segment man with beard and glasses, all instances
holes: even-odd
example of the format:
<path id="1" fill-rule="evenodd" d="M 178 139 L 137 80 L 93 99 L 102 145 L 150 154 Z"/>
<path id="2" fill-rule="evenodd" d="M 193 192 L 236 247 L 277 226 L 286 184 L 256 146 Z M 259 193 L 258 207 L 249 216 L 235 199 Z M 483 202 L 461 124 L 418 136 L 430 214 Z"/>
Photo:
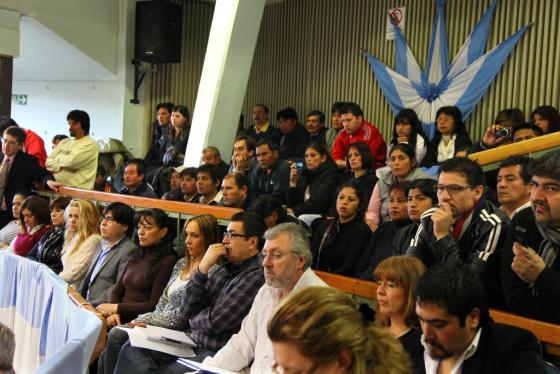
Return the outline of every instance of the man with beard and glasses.
<path id="1" fill-rule="evenodd" d="M 534 161 L 529 170 L 532 188 L 530 192 L 531 214 L 517 215 L 513 218 L 510 231 L 505 246 L 502 264 L 502 285 L 507 305 L 511 311 L 517 314 L 553 323 L 560 323 L 560 258 L 559 254 L 560 246 L 560 151 L 553 151 Z"/>
<path id="2" fill-rule="evenodd" d="M 205 359 L 204 363 L 216 367 L 236 372 L 245 368 L 250 367 L 251 372 L 260 373 L 268 372 L 273 364 L 272 346 L 267 334 L 267 324 L 277 305 L 287 294 L 309 286 L 327 286 L 310 268 L 312 254 L 306 230 L 302 227 L 293 223 L 285 223 L 276 226 L 266 231 L 264 236 L 266 242 L 260 255 L 263 265 L 266 284 L 261 287 L 254 301 L 249 313 L 245 318 L 238 333 L 232 336 L 228 342 L 214 357 Z"/>
<path id="3" fill-rule="evenodd" d="M 421 339 L 424 349 L 423 360 L 418 360 L 414 373 L 439 374 L 455 373 L 468 374 L 525 373 L 529 374 L 546 373 L 546 368 L 541 356 L 540 346 L 534 335 L 528 331 L 514 327 L 496 323 L 490 318 L 486 293 L 478 275 L 470 266 L 443 263 L 433 266 L 420 278 L 416 290 L 416 309 L 423 335 Z"/>

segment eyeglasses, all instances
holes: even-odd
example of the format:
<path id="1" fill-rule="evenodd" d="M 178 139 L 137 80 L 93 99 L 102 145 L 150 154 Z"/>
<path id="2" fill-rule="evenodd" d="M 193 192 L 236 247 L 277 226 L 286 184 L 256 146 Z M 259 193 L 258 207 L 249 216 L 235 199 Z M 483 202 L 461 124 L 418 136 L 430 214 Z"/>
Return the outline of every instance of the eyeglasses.
<path id="1" fill-rule="evenodd" d="M 457 194 L 467 189 L 473 189 L 477 186 L 469 185 L 464 186 L 460 185 L 457 185 L 453 184 L 449 185 L 437 184 L 436 189 L 437 193 L 442 193 L 446 190 L 450 195 Z"/>
<path id="2" fill-rule="evenodd" d="M 240 234 L 229 231 L 227 231 L 223 233 L 223 238 L 226 239 L 230 240 L 234 237 L 243 237 L 247 238 L 251 236 L 250 235 L 244 234 Z"/>
<path id="3" fill-rule="evenodd" d="M 287 255 L 293 254 L 297 254 L 297 252 L 293 251 L 292 251 L 285 253 L 281 253 L 275 252 L 269 253 L 262 251 L 258 254 L 260 259 L 263 263 L 268 257 L 272 262 L 276 262 L 280 260 Z"/>

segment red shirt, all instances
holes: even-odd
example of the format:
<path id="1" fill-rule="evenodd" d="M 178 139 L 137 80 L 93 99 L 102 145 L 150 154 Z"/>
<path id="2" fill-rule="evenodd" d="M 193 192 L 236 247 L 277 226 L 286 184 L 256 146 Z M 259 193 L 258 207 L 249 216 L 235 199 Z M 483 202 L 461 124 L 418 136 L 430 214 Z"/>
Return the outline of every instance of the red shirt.
<path id="1" fill-rule="evenodd" d="M 344 130 L 339 133 L 335 141 L 332 152 L 332 158 L 335 160 L 345 160 L 348 149 L 351 144 L 358 142 L 362 142 L 368 145 L 372 152 L 373 157 L 375 161 L 375 169 L 385 165 L 386 155 L 386 145 L 380 132 L 374 125 L 364 120 L 361 126 L 354 134 L 350 134 Z"/>
<path id="2" fill-rule="evenodd" d="M 25 128 L 24 130 L 26 134 L 25 147 L 25 152 L 37 158 L 41 167 L 44 168 L 47 155 L 43 139 L 37 134 L 31 130 Z"/>

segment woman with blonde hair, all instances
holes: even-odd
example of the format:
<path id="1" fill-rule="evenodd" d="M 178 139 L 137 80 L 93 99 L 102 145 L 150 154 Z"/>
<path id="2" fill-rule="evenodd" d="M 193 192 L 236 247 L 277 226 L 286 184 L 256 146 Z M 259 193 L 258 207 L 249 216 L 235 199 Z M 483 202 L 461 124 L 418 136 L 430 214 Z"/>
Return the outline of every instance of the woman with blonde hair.
<path id="1" fill-rule="evenodd" d="M 415 311 L 415 302 L 414 291 L 419 279 L 427 269 L 419 259 L 409 256 L 394 256 L 381 261 L 374 272 L 374 278 L 377 282 L 377 306 L 376 320 L 380 325 L 386 327 L 392 336 L 399 339 L 413 364 L 422 359 L 423 349 L 420 342 L 422 331 L 418 325 L 418 321 Z"/>
<path id="2" fill-rule="evenodd" d="M 375 326 L 363 316 L 350 296 L 338 290 L 325 287 L 307 287 L 285 299 L 279 306 L 268 325 L 268 334 L 272 344 L 275 362 L 273 369 L 282 373 L 298 372 L 307 373 L 349 373 L 353 374 L 372 373 L 397 374 L 411 372 L 410 364 L 402 347 L 385 329 Z"/>
<path id="3" fill-rule="evenodd" d="M 84 278 L 91 262 L 94 251 L 101 240 L 99 229 L 99 214 L 97 209 L 90 201 L 81 199 L 72 199 L 66 208 L 65 215 L 66 229 L 64 235 L 64 242 L 62 252 L 62 259 L 63 269 L 59 276 L 66 281 L 69 285 L 74 286 Z"/>

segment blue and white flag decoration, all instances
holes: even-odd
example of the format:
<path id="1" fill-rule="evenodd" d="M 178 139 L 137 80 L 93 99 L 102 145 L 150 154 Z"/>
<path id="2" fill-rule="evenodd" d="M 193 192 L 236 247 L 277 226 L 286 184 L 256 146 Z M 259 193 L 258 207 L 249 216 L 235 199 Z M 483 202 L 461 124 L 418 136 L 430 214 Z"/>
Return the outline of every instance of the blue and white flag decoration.
<path id="1" fill-rule="evenodd" d="M 394 26 L 395 39 L 395 71 L 388 67 L 367 52 L 366 55 L 375 76 L 394 114 L 405 108 L 414 109 L 422 122 L 427 135 L 432 138 L 435 130 L 435 116 L 438 109 L 443 106 L 458 106 L 465 120 L 478 103 L 518 41 L 530 25 L 524 26 L 490 51 L 484 53 L 488 38 L 493 14 L 498 0 L 493 1 L 473 30 L 450 65 L 449 64 L 447 38 L 445 24 L 445 5 L 448 0 L 436 0 L 437 9 L 431 37 L 426 72 L 422 71 L 400 29 Z"/>

